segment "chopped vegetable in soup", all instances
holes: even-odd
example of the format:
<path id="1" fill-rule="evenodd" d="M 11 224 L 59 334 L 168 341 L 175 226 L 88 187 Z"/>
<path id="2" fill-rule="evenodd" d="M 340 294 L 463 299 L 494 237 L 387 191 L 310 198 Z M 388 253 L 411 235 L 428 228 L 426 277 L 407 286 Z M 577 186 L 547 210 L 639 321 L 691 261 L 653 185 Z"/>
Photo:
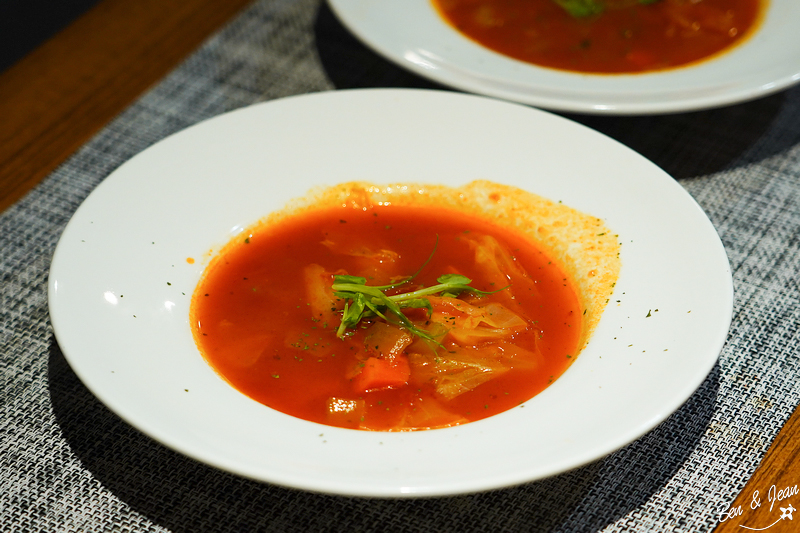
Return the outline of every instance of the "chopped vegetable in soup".
<path id="1" fill-rule="evenodd" d="M 261 224 L 229 246 L 212 262 L 193 296 L 192 320 L 195 337 L 204 356 L 217 372 L 244 394 L 280 412 L 323 424 L 365 430 L 414 430 L 445 427 L 475 421 L 521 405 L 562 374 L 581 348 L 583 311 L 575 283 L 558 262 L 520 234 L 458 211 L 434 207 L 384 205 L 361 209 L 338 207 L 309 210 L 273 224 Z"/>
<path id="2" fill-rule="evenodd" d="M 766 5 L 766 0 L 432 0 L 442 17 L 461 33 L 492 50 L 519 60 L 550 68 L 587 73 L 633 73 L 674 68 L 703 60 L 729 49 L 752 33 Z"/>
<path id="3" fill-rule="evenodd" d="M 275 211 L 214 254 L 193 294 L 190 316 L 195 342 L 210 365 L 238 391 L 280 412 L 314 422 L 353 429 L 395 431 L 441 428 L 478 420 L 522 405 L 560 376 L 586 346 L 620 278 L 620 238 L 598 218 L 516 187 L 478 180 L 459 187 L 409 183 L 379 185 L 359 181 L 315 189 Z"/>

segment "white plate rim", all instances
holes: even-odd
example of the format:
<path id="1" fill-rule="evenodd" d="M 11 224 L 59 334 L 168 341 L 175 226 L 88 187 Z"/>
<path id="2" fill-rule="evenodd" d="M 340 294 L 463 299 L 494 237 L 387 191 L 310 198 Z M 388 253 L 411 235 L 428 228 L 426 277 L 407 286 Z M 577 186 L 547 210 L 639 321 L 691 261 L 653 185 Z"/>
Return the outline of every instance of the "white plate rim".
<path id="1" fill-rule="evenodd" d="M 689 112 L 741 103 L 781 91 L 800 81 L 800 52 L 800 39 L 788 23 L 800 16 L 800 6 L 790 0 L 769 0 L 767 15 L 754 33 L 741 44 L 711 60 L 672 70 L 634 75 L 596 75 L 572 73 L 539 67 L 509 58 L 482 47 L 457 33 L 438 17 L 427 0 L 411 0 L 403 5 L 377 0 L 328 0 L 329 5 L 343 25 L 363 43 L 391 62 L 427 79 L 465 91 L 499 98 L 556 111 L 605 115 L 635 115 Z"/>
<path id="2" fill-rule="evenodd" d="M 445 92 L 389 89 L 340 91 L 293 97 L 257 105 L 213 118 L 169 137 L 123 164 L 92 192 L 67 225 L 54 254 L 48 284 L 48 299 L 54 332 L 66 359 L 87 388 L 122 419 L 161 443 L 202 462 L 253 479 L 306 490 L 355 496 L 404 497 L 467 493 L 509 486 L 554 475 L 598 459 L 644 435 L 681 406 L 707 377 L 726 339 L 733 306 L 732 280 L 724 249 L 707 216 L 679 184 L 641 156 L 592 130 L 542 111 L 487 98 Z M 290 143 L 269 155 L 290 158 L 306 151 L 285 152 L 308 137 L 329 145 L 315 147 L 317 154 L 340 156 L 354 130 L 377 128 L 359 140 L 382 136 L 421 149 L 437 127 L 462 134 L 471 127 L 462 120 L 467 110 L 480 117 L 480 133 L 488 135 L 513 124 L 534 135 L 542 125 L 553 129 L 539 140 L 578 136 L 589 144 L 612 152 L 612 162 L 624 161 L 633 173 L 599 185 L 567 173 L 592 168 L 606 180 L 609 162 L 566 161 L 547 146 L 538 154 L 571 168 L 562 179 L 579 181 L 592 191 L 569 193 L 560 183 L 538 184 L 562 194 L 569 205 L 588 202 L 604 188 L 637 187 L 636 198 L 654 188 L 660 193 L 627 208 L 637 212 L 658 213 L 679 209 L 681 222 L 665 226 L 656 220 L 642 221 L 645 233 L 659 227 L 659 243 L 673 248 L 675 234 L 690 240 L 677 248 L 705 260 L 702 267 L 678 271 L 694 291 L 713 296 L 713 305 L 688 293 L 692 309 L 662 309 L 660 316 L 692 331 L 698 353 L 676 355 L 684 365 L 676 382 L 653 374 L 675 365 L 673 354 L 654 353 L 649 344 L 657 318 L 627 317 L 625 304 L 608 309 L 589 347 L 557 383 L 526 404 L 531 416 L 518 409 L 458 428 L 401 434 L 379 434 L 324 427 L 278 414 L 237 394 L 209 369 L 191 342 L 187 316 L 172 313 L 188 308 L 175 297 L 174 289 L 193 289 L 203 265 L 186 266 L 166 284 L 161 276 L 181 270 L 166 264 L 220 245 L 241 230 L 241 223 L 213 234 L 179 239 L 164 224 L 175 221 L 174 213 L 150 210 L 153 222 L 138 218 L 145 199 L 185 215 L 192 210 L 171 197 L 155 199 L 140 190 L 143 184 L 178 193 L 207 170 L 210 190 L 198 194 L 225 204 L 213 172 L 232 166 L 247 175 L 242 184 L 252 186 L 258 171 L 230 158 L 247 157 L 261 134 L 273 141 Z M 586 383 L 614 386 L 620 378 L 632 391 L 643 378 L 650 388 L 671 387 L 656 399 L 638 398 L 635 416 L 606 436 L 595 435 L 599 426 L 566 429 L 554 413 L 537 411 L 542 405 L 563 404 L 571 386 L 586 387 Z M 453 468 L 452 458 L 466 453 L 462 448 L 443 453 L 439 446 L 467 441 L 481 449 L 492 449 L 492 433 L 514 442 L 525 438 L 552 456 L 546 461 L 541 457 L 520 462 L 519 455 L 480 458 L 473 474 Z M 638 284 L 629 271 L 637 261 L 649 262 L 647 276 L 670 276 L 675 267 L 644 241 L 623 246 L 623 270 L 618 291 Z M 167 373 L 155 386 L 138 365 L 163 365 L 162 359 L 131 363 L 144 333 L 158 336 L 165 330 L 162 353 L 177 352 L 181 357 L 166 359 Z M 635 332 L 626 339 L 652 352 L 646 359 L 604 337 L 621 323 Z M 108 250 L 123 233 L 142 224 L 159 235 L 150 244 L 150 235 L 130 234 L 131 249 L 119 245 L 114 251 L 126 260 L 108 259 Z M 337 466 L 339 454 L 356 446 L 367 469 L 351 473 Z M 627 395 L 585 389 L 586 399 L 625 409 Z M 331 164 L 271 161 L 291 173 L 331 171 Z M 137 303 L 134 292 L 123 305 L 120 284 L 140 287 L 153 281 L 160 287 Z M 526 427 L 508 428 L 507 420 L 551 424 L 558 437 L 530 434 Z M 202 426 L 219 397 L 237 413 L 213 413 L 213 432 Z M 423 153 L 435 170 L 445 171 L 452 160 L 434 151 Z M 298 440 L 288 444 L 264 428 L 253 428 L 251 416 Z M 650 297 L 677 305 L 660 278 Z M 372 148 L 387 152 L 376 156 L 404 157 L 380 138 Z M 138 260 L 161 262 L 149 272 L 128 268 Z M 255 207 L 225 206 L 224 210 L 246 218 Z M 261 446 L 280 451 L 282 457 L 271 460 L 258 456 Z M 319 119 L 304 126 L 291 122 L 300 115 Z M 607 375 L 613 367 L 626 373 L 629 360 L 632 374 L 616 377 Z M 578 437 L 598 440 L 587 447 L 571 441 Z M 230 440 L 248 436 L 263 440 L 258 444 Z M 672 347 L 681 344 L 656 327 Z M 571 417 L 590 416 L 572 405 Z M 294 456 L 313 449 L 318 458 Z M 373 111 L 354 122 L 353 112 Z M 616 214 L 597 213 L 614 224 Z M 396 463 L 383 457 L 388 452 L 398 455 Z M 554 451 L 555 444 L 569 448 L 569 453 Z M 158 251 L 162 241 L 176 250 Z M 630 227 L 627 238 L 644 230 Z M 125 313 L 140 310 L 136 321 Z M 339 175 L 350 170 L 336 163 Z M 382 131 L 386 121 L 397 128 Z M 365 162 L 374 169 L 381 160 Z M 162 179 L 167 172 L 177 184 Z M 279 187 L 272 181 L 263 191 Z M 423 463 L 412 468 L 405 460 Z M 637 301 L 643 294 L 626 296 Z"/>

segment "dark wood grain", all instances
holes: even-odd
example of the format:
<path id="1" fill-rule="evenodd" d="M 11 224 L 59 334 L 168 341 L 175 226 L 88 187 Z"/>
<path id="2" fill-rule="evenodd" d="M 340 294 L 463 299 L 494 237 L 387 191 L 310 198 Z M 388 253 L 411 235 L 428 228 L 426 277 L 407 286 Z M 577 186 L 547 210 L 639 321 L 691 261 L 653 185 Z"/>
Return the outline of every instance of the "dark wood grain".
<path id="1" fill-rule="evenodd" d="M 104 0 L 0 75 L 0 211 L 7 208 L 41 180 L 144 91 L 172 69 L 210 35 L 248 4 L 250 0 Z"/>
<path id="2" fill-rule="evenodd" d="M 754 530 L 762 530 L 772 533 L 800 531 L 800 498 L 797 491 L 800 486 L 800 407 L 798 407 L 773 442 L 755 473 L 727 511 L 729 512 L 720 516 L 721 523 L 715 528 L 715 533 L 742 533 Z M 780 509 L 789 509 L 789 505 L 797 509 L 793 512 Z"/>

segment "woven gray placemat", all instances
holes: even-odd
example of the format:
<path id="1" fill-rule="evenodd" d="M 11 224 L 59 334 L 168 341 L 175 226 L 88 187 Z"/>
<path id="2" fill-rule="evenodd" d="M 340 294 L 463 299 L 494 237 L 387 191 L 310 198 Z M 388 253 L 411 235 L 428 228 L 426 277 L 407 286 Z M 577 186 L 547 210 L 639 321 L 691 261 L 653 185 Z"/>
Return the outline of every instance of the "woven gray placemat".
<path id="1" fill-rule="evenodd" d="M 735 305 L 732 329 L 719 361 L 703 385 L 684 406 L 651 433 L 601 461 L 550 479 L 482 494 L 419 500 L 373 500 L 312 494 L 249 481 L 194 462 L 159 445 L 121 421 L 90 394 L 67 365 L 50 330 L 46 297 L 47 267 L 60 234 L 74 210 L 103 178 L 127 159 L 163 137 L 211 116 L 252 103 L 289 95 L 340 88 L 382 86 L 437 87 L 380 59 L 348 34 L 319 0 L 259 0 L 97 135 L 31 193 L 0 216 L 0 367 L 2 371 L 0 431 L 0 530 L 18 532 L 59 531 L 303 531 L 709 531 L 755 469 L 768 446 L 800 399 L 798 351 L 800 240 L 800 92 L 796 89 L 746 104 L 706 112 L 640 118 L 572 117 L 620 140 L 666 168 L 699 201 L 718 230 L 730 259 L 735 283 Z"/>

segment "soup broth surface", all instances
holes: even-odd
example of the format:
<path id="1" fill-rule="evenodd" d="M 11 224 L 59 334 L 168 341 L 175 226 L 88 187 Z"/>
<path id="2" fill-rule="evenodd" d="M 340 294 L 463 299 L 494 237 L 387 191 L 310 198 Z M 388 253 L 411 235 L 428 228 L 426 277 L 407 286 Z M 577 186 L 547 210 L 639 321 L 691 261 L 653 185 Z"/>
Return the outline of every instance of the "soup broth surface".
<path id="1" fill-rule="evenodd" d="M 522 404 L 562 374 L 579 350 L 582 311 L 573 283 L 554 260 L 517 235 L 462 214 L 434 208 L 388 206 L 368 210 L 328 209 L 287 219 L 277 226 L 257 227 L 228 248 L 210 268 L 195 296 L 194 324 L 200 348 L 211 365 L 237 389 L 256 400 L 282 412 L 311 421 L 343 427 L 376 430 L 405 430 L 443 427 L 478 420 Z M 472 279 L 471 286 L 494 294 L 479 297 L 466 291 L 456 298 L 429 297 L 433 309 L 408 309 L 405 314 L 418 326 L 434 333 L 437 342 L 417 338 L 379 318 L 365 319 L 341 338 L 337 335 L 344 303 L 330 292 L 334 273 L 365 277 L 368 285 L 385 285 L 420 270 L 416 279 L 387 293 L 398 293 L 435 285 L 442 274 L 457 273 Z M 361 376 L 368 366 L 382 362 L 403 364 L 400 381 L 365 383 Z"/>
<path id="2" fill-rule="evenodd" d="M 441 428 L 467 423 L 519 406 L 557 379 L 585 347 L 614 291 L 620 270 L 620 241 L 600 219 L 515 187 L 480 180 L 455 188 L 441 185 L 348 183 L 316 189 L 293 200 L 206 257 L 210 261 L 192 297 L 190 321 L 199 350 L 218 374 L 245 395 L 283 413 L 318 423 L 361 430 L 402 431 Z"/>
<path id="3" fill-rule="evenodd" d="M 595 6 L 579 16 L 572 14 L 555 0 L 432 0 L 435 7 L 446 21 L 458 31 L 481 45 L 512 58 L 545 67 L 576 72 L 614 74 L 643 72 L 668 69 L 690 64 L 709 58 L 729 49 L 750 35 L 757 25 L 766 4 L 764 0 L 560 0 L 565 4 Z"/>

